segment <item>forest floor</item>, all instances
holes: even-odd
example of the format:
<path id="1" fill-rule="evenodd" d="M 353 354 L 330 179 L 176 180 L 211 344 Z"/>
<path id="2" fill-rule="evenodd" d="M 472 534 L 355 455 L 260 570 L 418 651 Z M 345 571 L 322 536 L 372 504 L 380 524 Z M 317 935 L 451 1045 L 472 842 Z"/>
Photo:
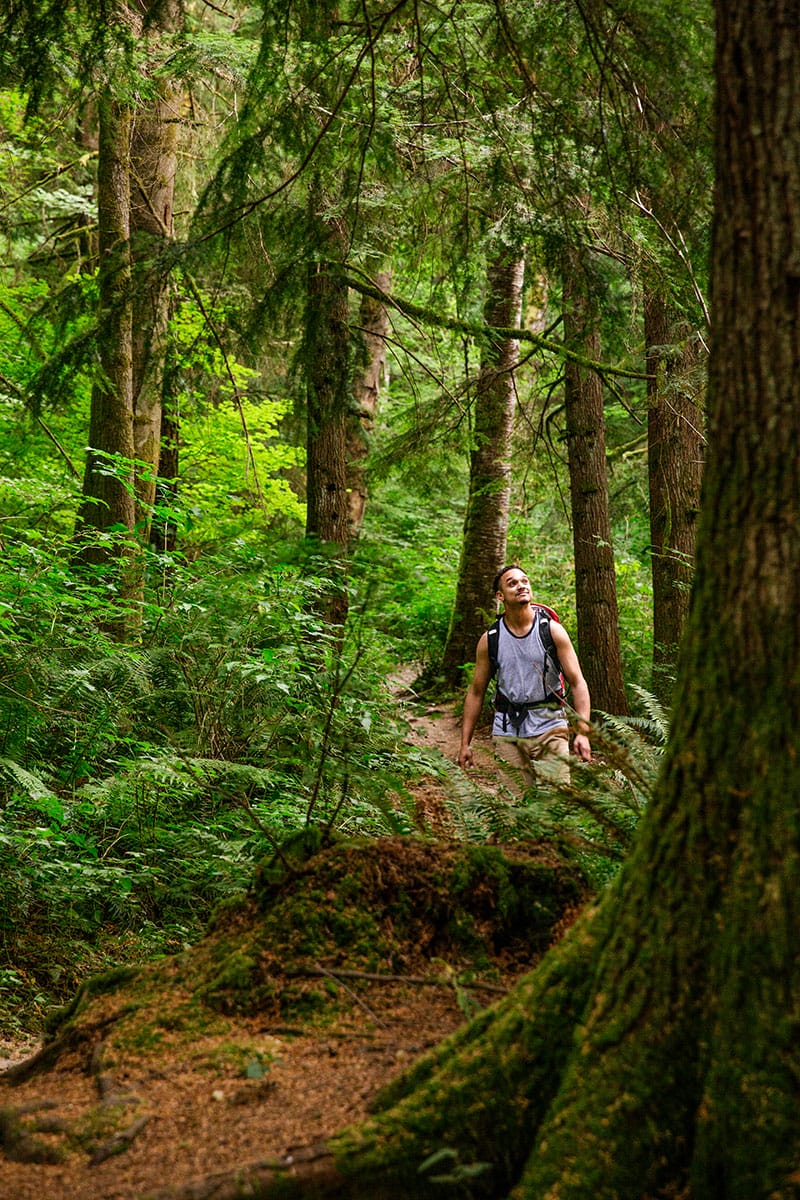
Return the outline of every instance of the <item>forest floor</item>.
<path id="1" fill-rule="evenodd" d="M 120 1055 L 118 1051 L 106 1062 L 101 1038 L 67 1047 L 49 1067 L 18 1082 L 15 1065 L 38 1049 L 35 1043 L 0 1044 L 0 1153 L 0 1197 L 4 1200 L 141 1200 L 146 1197 L 181 1196 L 186 1200 L 225 1195 L 230 1173 L 244 1165 L 286 1159 L 364 1117 L 376 1090 L 466 1020 L 462 995 L 455 986 L 427 986 L 408 977 L 389 981 L 362 983 L 332 1021 L 295 1021 L 287 1028 L 262 1015 L 226 1022 L 225 1028 Z M 458 721 L 451 707 L 430 707 L 405 696 L 412 742 L 454 759 L 458 748 Z M 445 820 L 446 798 L 442 784 L 429 777 L 415 788 L 415 802 L 435 829 Z M 532 964 L 497 959 L 494 991 L 501 991 Z M 476 740 L 476 773 L 496 772 L 487 735 L 479 731 Z M 489 990 L 472 994 L 480 1005 L 497 998 Z M 32 1161 L 39 1157 L 61 1159 L 54 1162 Z"/>

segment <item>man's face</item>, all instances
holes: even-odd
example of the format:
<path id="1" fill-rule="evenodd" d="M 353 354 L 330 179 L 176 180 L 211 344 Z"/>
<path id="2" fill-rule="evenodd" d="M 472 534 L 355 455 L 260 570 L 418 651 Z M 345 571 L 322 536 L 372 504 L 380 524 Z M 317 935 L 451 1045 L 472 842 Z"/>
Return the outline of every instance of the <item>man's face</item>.
<path id="1" fill-rule="evenodd" d="M 505 605 L 529 602 L 531 598 L 530 583 L 524 572 L 518 569 L 512 569 L 501 577 L 498 587 L 498 596 Z"/>

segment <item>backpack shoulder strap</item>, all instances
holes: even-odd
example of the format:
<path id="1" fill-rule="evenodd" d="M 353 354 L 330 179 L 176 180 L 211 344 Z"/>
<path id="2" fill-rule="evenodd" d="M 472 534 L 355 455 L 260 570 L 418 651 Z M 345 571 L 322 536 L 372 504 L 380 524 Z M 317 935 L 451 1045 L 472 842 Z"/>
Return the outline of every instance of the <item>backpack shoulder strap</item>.
<path id="1" fill-rule="evenodd" d="M 555 694 L 562 699 L 566 694 L 566 682 L 560 662 L 551 629 L 551 621 L 555 620 L 560 622 L 557 613 L 553 609 L 541 604 L 534 604 L 537 612 L 539 634 L 547 656 L 549 657 L 559 678 L 559 686 Z"/>
<path id="2" fill-rule="evenodd" d="M 487 647 L 489 656 L 490 668 L 490 678 L 495 677 L 498 667 L 498 652 L 500 617 L 498 617 L 487 630 Z"/>
<path id="3" fill-rule="evenodd" d="M 536 604 L 539 633 L 546 650 L 558 663 L 558 658 L 554 640 L 552 635 L 550 623 L 552 619 L 558 620 L 557 614 L 551 609 L 546 606 L 540 604 Z"/>

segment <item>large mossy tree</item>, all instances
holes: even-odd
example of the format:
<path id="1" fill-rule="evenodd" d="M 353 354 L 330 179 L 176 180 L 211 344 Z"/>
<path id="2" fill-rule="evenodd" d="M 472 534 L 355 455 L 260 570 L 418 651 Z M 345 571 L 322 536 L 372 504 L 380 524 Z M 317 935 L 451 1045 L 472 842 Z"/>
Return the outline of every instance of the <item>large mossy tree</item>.
<path id="1" fill-rule="evenodd" d="M 800 743 L 795 716 L 800 679 L 800 445 L 800 271 L 800 138 L 798 6 L 783 0 L 718 0 L 715 223 L 712 268 L 713 336 L 709 383 L 710 429 L 692 606 L 681 653 L 672 729 L 659 783 L 631 855 L 611 887 L 516 991 L 422 1061 L 385 1094 L 372 1120 L 335 1138 L 324 1155 L 284 1167 L 269 1183 L 262 1172 L 254 1194 L 370 1197 L 477 1196 L 523 1200 L 638 1200 L 681 1196 L 702 1200 L 786 1200 L 797 1197 L 800 975 L 796 944 L 800 898 Z"/>

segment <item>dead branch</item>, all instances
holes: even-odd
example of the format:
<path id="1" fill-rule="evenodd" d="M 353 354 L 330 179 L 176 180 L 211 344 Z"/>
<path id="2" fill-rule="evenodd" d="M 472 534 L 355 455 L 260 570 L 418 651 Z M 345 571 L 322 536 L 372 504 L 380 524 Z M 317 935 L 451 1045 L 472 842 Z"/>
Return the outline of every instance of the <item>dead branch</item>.
<path id="1" fill-rule="evenodd" d="M 297 968 L 284 972 L 289 978 L 322 976 L 334 978 L 350 978 L 382 983 L 397 982 L 407 983 L 417 986 L 439 986 L 453 988 L 454 980 L 445 976 L 413 976 L 398 974 L 366 972 L 348 969 L 327 969 L 320 967 L 308 967 L 306 968 Z M 505 986 L 476 980 L 461 986 L 466 990 L 482 990 L 506 995 L 509 989 Z"/>

